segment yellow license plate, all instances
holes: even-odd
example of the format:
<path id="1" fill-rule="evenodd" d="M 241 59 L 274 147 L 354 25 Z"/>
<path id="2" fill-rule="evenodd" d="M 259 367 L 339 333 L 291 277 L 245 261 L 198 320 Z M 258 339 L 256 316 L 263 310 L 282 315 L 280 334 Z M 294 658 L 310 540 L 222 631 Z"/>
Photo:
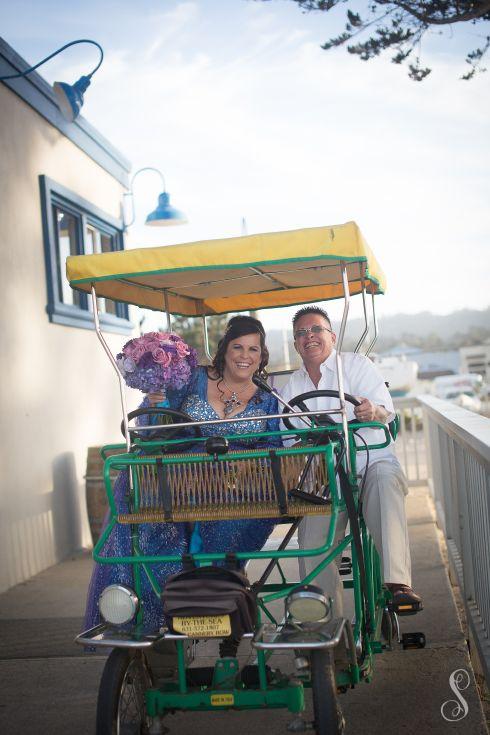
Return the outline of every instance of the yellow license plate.
<path id="1" fill-rule="evenodd" d="M 231 623 L 229 614 L 219 616 L 207 616 L 185 617 L 174 617 L 172 622 L 173 628 L 176 632 L 193 637 L 226 637 L 231 635 Z"/>
<path id="2" fill-rule="evenodd" d="M 225 694 L 211 695 L 211 706 L 229 706 L 234 704 L 234 694 L 223 693 Z"/>

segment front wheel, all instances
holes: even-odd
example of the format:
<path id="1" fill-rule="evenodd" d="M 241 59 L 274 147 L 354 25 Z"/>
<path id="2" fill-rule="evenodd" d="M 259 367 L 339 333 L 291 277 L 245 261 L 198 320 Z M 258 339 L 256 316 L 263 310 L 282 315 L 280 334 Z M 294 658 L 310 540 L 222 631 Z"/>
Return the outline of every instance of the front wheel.
<path id="1" fill-rule="evenodd" d="M 97 704 L 96 727 L 96 735 L 148 735 L 151 721 L 146 712 L 145 699 L 145 691 L 151 687 L 151 678 L 144 654 L 140 651 L 133 652 L 123 649 L 114 649 L 109 656 L 104 668 L 99 689 Z"/>
<path id="2" fill-rule="evenodd" d="M 339 735 L 343 732 L 345 723 L 337 697 L 337 691 L 332 653 L 325 650 L 313 650 L 310 658 L 311 682 L 314 716 L 314 728 L 317 735 Z"/>

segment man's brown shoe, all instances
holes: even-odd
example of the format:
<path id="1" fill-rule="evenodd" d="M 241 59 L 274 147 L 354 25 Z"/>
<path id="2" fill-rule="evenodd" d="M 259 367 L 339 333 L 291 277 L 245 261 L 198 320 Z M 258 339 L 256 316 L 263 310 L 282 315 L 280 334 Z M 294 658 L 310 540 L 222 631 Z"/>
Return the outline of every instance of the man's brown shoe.
<path id="1" fill-rule="evenodd" d="M 422 598 L 414 592 L 410 586 L 402 584 L 388 583 L 386 586 L 392 595 L 392 599 L 388 603 L 388 609 L 396 613 L 401 616 L 406 615 L 411 615 L 415 614 L 423 609 Z"/>

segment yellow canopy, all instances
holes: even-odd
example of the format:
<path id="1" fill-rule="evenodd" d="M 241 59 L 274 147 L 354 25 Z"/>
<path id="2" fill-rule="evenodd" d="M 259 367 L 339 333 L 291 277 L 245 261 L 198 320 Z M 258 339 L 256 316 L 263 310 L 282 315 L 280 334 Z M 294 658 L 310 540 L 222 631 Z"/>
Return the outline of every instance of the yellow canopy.
<path id="1" fill-rule="evenodd" d="M 244 236 L 163 247 L 135 249 L 91 255 L 71 256 L 67 257 L 67 276 L 72 288 L 89 292 L 93 283 L 99 296 L 156 310 L 165 310 L 165 294 L 170 313 L 190 316 L 198 316 L 293 305 L 343 297 L 341 262 L 346 263 L 350 290 L 352 294 L 361 292 L 363 278 L 369 293 L 383 293 L 385 289 L 385 276 L 356 224 L 349 222 L 340 225 Z"/>

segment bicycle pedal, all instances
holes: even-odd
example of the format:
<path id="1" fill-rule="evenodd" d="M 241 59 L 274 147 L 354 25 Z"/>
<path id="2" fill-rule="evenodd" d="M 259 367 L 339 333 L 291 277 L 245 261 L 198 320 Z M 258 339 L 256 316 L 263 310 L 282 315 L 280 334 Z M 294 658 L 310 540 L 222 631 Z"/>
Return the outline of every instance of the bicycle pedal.
<path id="1" fill-rule="evenodd" d="M 352 572 L 352 562 L 351 558 L 346 556 L 342 556 L 340 565 L 339 570 L 339 575 L 344 576 L 350 575 Z"/>
<path id="2" fill-rule="evenodd" d="M 411 633 L 402 633 L 401 640 L 402 646 L 404 650 L 415 649 L 420 649 L 425 648 L 426 642 L 426 638 L 424 632 L 413 632 Z"/>
<path id="3" fill-rule="evenodd" d="M 395 603 L 391 600 L 387 602 L 387 607 L 389 611 L 395 613 L 401 617 L 410 615 L 414 615 L 423 610 L 423 605 L 421 602 L 407 603 Z"/>

